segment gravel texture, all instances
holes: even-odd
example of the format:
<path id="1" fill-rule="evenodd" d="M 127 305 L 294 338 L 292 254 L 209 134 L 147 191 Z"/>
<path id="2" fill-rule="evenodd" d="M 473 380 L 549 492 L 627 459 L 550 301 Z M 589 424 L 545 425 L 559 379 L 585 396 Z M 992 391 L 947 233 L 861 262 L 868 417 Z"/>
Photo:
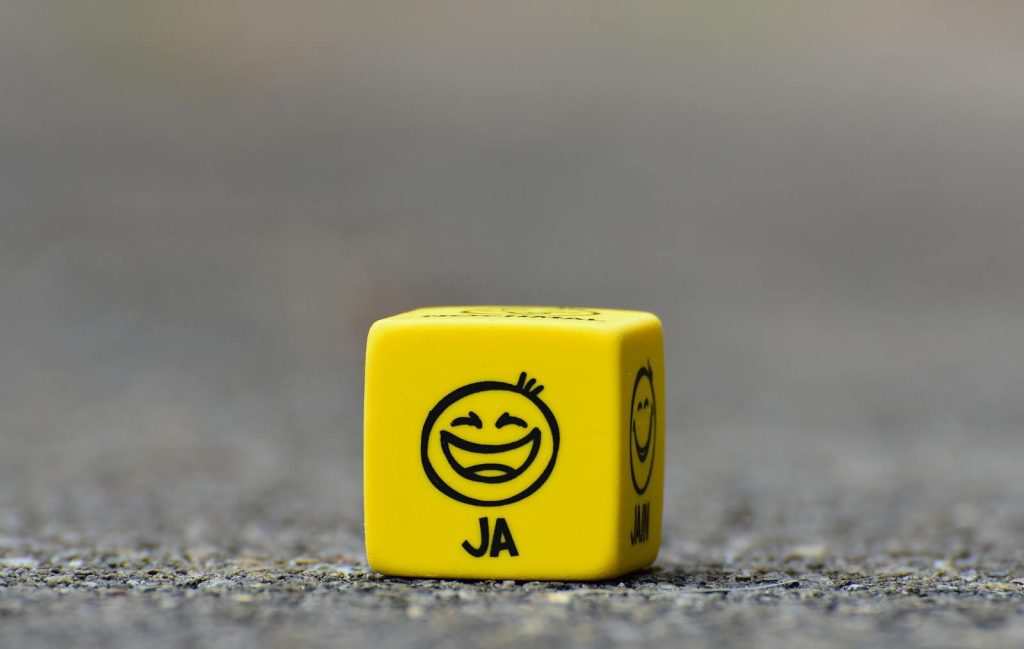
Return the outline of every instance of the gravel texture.
<path id="1" fill-rule="evenodd" d="M 630 646 L 639 643 L 658 646 L 823 646 L 877 646 L 892 642 L 910 646 L 988 646 L 1000 642 L 1017 647 L 1024 638 L 1024 622 L 1020 619 L 1024 573 L 998 569 L 957 571 L 912 562 L 900 569 L 870 570 L 788 563 L 782 571 L 765 572 L 766 567 L 666 566 L 619 581 L 591 584 L 496 582 L 411 581 L 382 578 L 339 556 L 329 563 L 312 558 L 284 561 L 256 557 L 192 562 L 182 557 L 127 560 L 110 557 L 4 570 L 5 593 L 0 608 L 6 642 L 14 647 L 29 642 L 59 646 L 245 647 L 313 645 L 365 646 L 378 641 L 388 646 Z"/>
<path id="2" fill-rule="evenodd" d="M 963 436 L 931 433 L 932 446 L 898 446 L 881 436 L 767 430 L 759 443 L 733 432 L 706 430 L 701 440 L 694 435 L 672 435 L 665 544 L 655 568 L 622 579 L 599 583 L 484 582 L 390 579 L 368 572 L 360 543 L 358 453 L 351 452 L 353 437 L 296 457 L 293 472 L 266 471 L 253 448 L 237 447 L 242 460 L 199 461 L 205 453 L 174 455 L 122 448 L 118 468 L 71 457 L 62 472 L 40 477 L 8 464 L 0 524 L 0 645 L 7 647 L 261 647 L 382 645 L 391 647 L 528 646 L 995 647 L 1024 645 L 1024 566 L 1017 543 L 1024 525 L 1024 506 L 1013 480 L 1015 439 L 979 448 Z"/>

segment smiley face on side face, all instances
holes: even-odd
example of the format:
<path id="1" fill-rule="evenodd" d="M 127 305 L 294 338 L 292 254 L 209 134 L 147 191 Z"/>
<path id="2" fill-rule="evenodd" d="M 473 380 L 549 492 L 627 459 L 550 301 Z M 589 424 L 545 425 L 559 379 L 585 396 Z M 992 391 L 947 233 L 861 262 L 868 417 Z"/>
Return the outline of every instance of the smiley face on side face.
<path id="1" fill-rule="evenodd" d="M 516 384 L 494 381 L 483 381 L 458 388 L 441 399 L 428 415 L 423 427 L 421 453 L 424 470 L 431 483 L 443 493 L 463 503 L 484 506 L 496 506 L 517 502 L 539 489 L 553 470 L 559 445 L 559 434 L 557 422 L 551 410 L 538 396 L 542 389 L 523 373 Z"/>
<path id="2" fill-rule="evenodd" d="M 630 407 L 629 439 L 630 455 L 630 471 L 633 485 L 637 495 L 642 495 L 649 485 L 653 471 L 656 446 L 657 412 L 652 370 L 649 365 L 639 369 L 635 378 Z"/>

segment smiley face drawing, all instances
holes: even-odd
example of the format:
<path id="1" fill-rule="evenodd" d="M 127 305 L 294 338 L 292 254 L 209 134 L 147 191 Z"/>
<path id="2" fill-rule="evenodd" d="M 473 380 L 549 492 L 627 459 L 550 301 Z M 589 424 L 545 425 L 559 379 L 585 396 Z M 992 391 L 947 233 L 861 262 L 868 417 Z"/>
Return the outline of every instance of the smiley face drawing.
<path id="1" fill-rule="evenodd" d="M 649 361 L 647 366 L 641 367 L 638 371 L 635 379 L 631 397 L 629 430 L 630 444 L 630 471 L 633 487 L 638 495 L 642 495 L 648 487 L 653 471 L 656 446 L 657 412 L 653 382 L 653 373 Z"/>
<path id="2" fill-rule="evenodd" d="M 554 469 L 559 445 L 559 431 L 556 419 L 549 407 L 537 396 L 544 389 L 523 372 L 515 384 L 498 381 L 483 381 L 463 386 L 443 397 L 428 414 L 422 430 L 421 452 L 423 468 L 431 483 L 444 494 L 462 503 L 480 506 L 501 506 L 524 499 L 542 486 Z"/>

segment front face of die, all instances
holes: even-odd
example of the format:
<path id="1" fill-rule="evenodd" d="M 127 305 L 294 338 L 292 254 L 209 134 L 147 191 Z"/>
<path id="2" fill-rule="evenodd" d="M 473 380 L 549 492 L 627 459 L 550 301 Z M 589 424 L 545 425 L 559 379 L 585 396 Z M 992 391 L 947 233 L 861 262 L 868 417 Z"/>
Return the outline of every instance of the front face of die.
<path id="1" fill-rule="evenodd" d="M 632 548 L 623 548 L 624 531 L 624 493 L 634 492 L 627 468 L 635 464 L 636 480 L 650 484 L 655 473 L 652 453 L 658 453 L 654 407 L 641 407 L 637 413 L 634 455 L 625 454 L 622 414 L 628 395 L 621 394 L 622 338 L 584 320 L 550 320 L 535 308 L 526 322 L 504 314 L 439 318 L 407 318 L 375 326 L 368 341 L 366 387 L 365 486 L 367 554 L 372 568 L 397 575 L 478 578 L 547 579 L 598 578 L 619 573 Z M 650 403 L 655 390 L 640 382 L 640 403 Z M 637 548 L 634 562 L 646 548 Z"/>

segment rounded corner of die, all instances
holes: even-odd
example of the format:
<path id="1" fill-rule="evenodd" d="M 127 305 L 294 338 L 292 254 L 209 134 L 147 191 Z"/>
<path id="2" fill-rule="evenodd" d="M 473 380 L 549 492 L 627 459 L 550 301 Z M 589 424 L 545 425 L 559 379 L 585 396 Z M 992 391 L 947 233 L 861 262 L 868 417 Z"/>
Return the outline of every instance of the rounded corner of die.
<path id="1" fill-rule="evenodd" d="M 376 573 L 387 575 L 391 575 L 398 574 L 400 571 L 393 561 L 389 560 L 387 555 L 378 545 L 378 544 L 368 532 L 365 542 L 365 550 L 366 562 L 370 571 Z"/>
<path id="2" fill-rule="evenodd" d="M 367 337 L 368 345 L 380 339 L 395 329 L 396 322 L 392 316 L 375 320 L 369 327 L 367 331 Z"/>
<path id="3" fill-rule="evenodd" d="M 663 334 L 664 327 L 661 318 L 653 312 L 638 312 L 638 316 L 635 322 L 634 330 L 644 334 L 651 335 L 661 338 Z"/>
<path id="4" fill-rule="evenodd" d="M 632 573 L 646 570 L 650 568 L 656 561 L 660 552 L 660 544 L 656 538 L 655 543 L 649 548 L 640 553 L 635 562 L 631 564 L 629 571 Z"/>

